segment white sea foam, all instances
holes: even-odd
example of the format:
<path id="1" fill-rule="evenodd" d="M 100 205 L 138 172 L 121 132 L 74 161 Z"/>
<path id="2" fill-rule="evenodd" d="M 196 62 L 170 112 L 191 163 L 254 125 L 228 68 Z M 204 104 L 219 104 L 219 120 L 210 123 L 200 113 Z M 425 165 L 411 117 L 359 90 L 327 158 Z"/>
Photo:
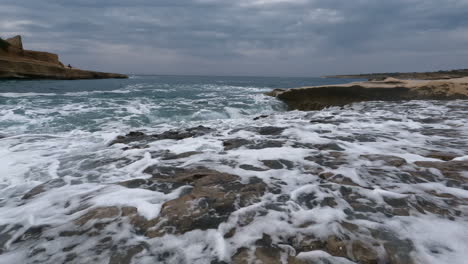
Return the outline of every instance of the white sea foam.
<path id="1" fill-rule="evenodd" d="M 52 93 L 36 93 L 32 92 L 16 93 L 8 92 L 6 93 L 0 93 L 0 96 L 3 97 L 15 98 L 24 97 L 42 96 L 54 96 L 58 94 Z"/>

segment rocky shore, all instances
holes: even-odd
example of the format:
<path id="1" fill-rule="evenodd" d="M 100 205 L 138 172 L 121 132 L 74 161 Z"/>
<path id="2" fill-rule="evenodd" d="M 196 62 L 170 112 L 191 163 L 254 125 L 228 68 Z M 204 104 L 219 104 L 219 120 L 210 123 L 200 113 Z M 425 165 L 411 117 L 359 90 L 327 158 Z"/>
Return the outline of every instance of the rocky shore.
<path id="1" fill-rule="evenodd" d="M 124 78 L 128 78 L 128 76 L 122 74 L 99 72 L 83 70 L 75 68 L 70 68 L 63 65 L 59 60 L 58 55 L 51 53 L 27 50 L 23 49 L 23 45 L 21 36 L 18 36 L 5 40 L 0 39 L 1 43 L 0 50 L 0 79 L 61 79 L 65 80 L 84 79 Z"/>
<path id="2" fill-rule="evenodd" d="M 78 195 L 65 197 L 58 202 L 65 218 L 62 224 L 0 225 L 0 254 L 26 247 L 27 258 L 52 263 L 77 263 L 98 262 L 120 264 L 156 262 L 165 263 L 195 263 L 184 255 L 192 251 L 201 251 L 198 263 L 236 264 L 259 263 L 278 264 L 282 263 L 303 264 L 327 263 L 398 264 L 433 263 L 424 261 L 425 253 L 440 256 L 451 252 L 453 244 L 437 237 L 425 239 L 424 233 L 435 224 L 451 228 L 466 219 L 468 158 L 461 156 L 466 146 L 462 129 L 455 125 L 442 128 L 438 125 L 444 118 L 411 115 L 411 122 L 421 124 L 412 129 L 412 142 L 422 142 L 432 135 L 431 145 L 422 150 L 420 144 L 401 143 L 407 138 L 401 129 L 408 122 L 397 114 L 378 117 L 375 123 L 393 122 L 388 131 L 379 126 L 365 130 L 348 130 L 356 119 L 367 125 L 368 114 L 331 112 L 299 113 L 288 126 L 269 125 L 281 116 L 260 116 L 251 123 L 224 131 L 205 126 L 174 129 L 153 133 L 137 131 L 118 136 L 108 143 L 107 148 L 121 151 L 121 158 L 103 158 L 82 164 L 83 168 L 90 166 L 118 168 L 134 166 L 147 158 L 157 161 L 151 165 L 140 166 L 144 177 L 104 184 L 90 191 L 79 190 Z M 54 179 L 35 187 L 24 194 L 18 203 L 25 207 L 41 203 L 76 185 L 68 183 L 62 179 Z M 153 203 L 162 202 L 157 210 L 129 202 L 142 194 L 149 197 Z M 193 147 L 196 142 L 211 143 L 220 149 L 181 151 L 183 144 Z M 369 105 L 367 111 L 389 112 L 399 105 L 379 106 Z M 436 152 L 450 138 L 457 149 Z M 95 204 L 100 195 L 105 202 Z M 200 244 L 204 247 L 191 247 L 190 243 Z M 467 109 L 453 105 L 459 111 Z M 385 144 L 388 151 L 382 154 Z M 258 156 L 249 159 L 256 152 Z"/>
<path id="3" fill-rule="evenodd" d="M 273 96 L 285 102 L 290 110 L 318 110 L 332 106 L 341 106 L 356 102 L 369 101 L 393 101 L 416 100 L 441 100 L 468 99 L 468 77 L 443 80 L 403 80 L 392 78 L 387 78 L 382 81 L 352 82 L 347 84 L 322 86 L 306 87 L 285 90 L 281 89 L 276 89 L 271 92 L 267 93 L 267 95 Z"/>

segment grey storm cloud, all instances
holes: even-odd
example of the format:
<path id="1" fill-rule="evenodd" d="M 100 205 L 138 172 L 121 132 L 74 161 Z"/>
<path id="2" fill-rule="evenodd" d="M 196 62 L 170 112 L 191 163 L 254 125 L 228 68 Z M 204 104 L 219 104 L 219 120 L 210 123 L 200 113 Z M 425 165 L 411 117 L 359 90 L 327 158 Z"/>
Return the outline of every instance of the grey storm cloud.
<path id="1" fill-rule="evenodd" d="M 3 0 L 0 4 L 0 35 L 6 37 L 17 34 L 23 34 L 26 48 L 59 52 L 63 61 L 83 68 L 134 73 L 157 74 L 273 75 L 292 76 L 315 76 L 325 74 L 388 71 L 401 71 L 432 70 L 468 67 L 468 0 L 354 0 L 183 0 L 163 0 L 105 1 L 85 0 L 70 1 L 50 0 Z"/>

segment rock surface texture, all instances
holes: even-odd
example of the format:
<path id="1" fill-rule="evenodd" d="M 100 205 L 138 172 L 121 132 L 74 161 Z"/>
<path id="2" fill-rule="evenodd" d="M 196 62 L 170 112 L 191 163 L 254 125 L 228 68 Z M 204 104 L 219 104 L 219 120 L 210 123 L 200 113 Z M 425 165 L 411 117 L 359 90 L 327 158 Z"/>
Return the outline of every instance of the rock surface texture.
<path id="1" fill-rule="evenodd" d="M 115 78 L 128 78 L 128 76 L 121 74 L 97 72 L 65 67 L 59 60 L 58 55 L 52 53 L 26 50 L 23 47 L 21 36 L 17 36 L 6 40 L 1 40 L 2 44 L 0 47 L 0 79 L 92 79 Z"/>
<path id="2" fill-rule="evenodd" d="M 332 106 L 341 106 L 355 102 L 370 101 L 389 101 L 412 100 L 437 100 L 468 99 L 468 77 L 443 80 L 401 80 L 393 78 L 388 78 L 383 81 L 353 82 L 347 84 L 323 86 L 305 87 L 286 90 L 280 89 L 276 89 L 271 92 L 267 93 L 267 95 L 273 96 L 285 102 L 290 110 L 318 110 Z"/>

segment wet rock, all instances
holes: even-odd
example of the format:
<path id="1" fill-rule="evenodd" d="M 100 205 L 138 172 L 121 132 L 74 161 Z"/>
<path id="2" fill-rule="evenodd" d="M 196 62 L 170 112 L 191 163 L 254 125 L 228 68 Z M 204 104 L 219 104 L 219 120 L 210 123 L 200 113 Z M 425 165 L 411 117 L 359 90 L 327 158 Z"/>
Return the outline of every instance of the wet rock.
<path id="1" fill-rule="evenodd" d="M 329 176 L 329 173 L 326 173 L 328 177 L 326 177 L 326 180 L 342 185 L 355 186 L 360 186 L 348 177 L 344 176 L 345 175 L 340 174 Z M 322 175 L 321 179 L 322 178 L 324 177 L 324 174 L 320 174 L 319 177 Z"/>
<path id="2" fill-rule="evenodd" d="M 468 171 L 468 160 L 464 160 L 466 161 L 452 161 L 442 162 L 422 161 L 418 161 L 414 163 L 416 165 L 420 167 L 429 168 L 434 168 L 439 170 L 444 176 L 452 179 L 453 180 L 460 182 L 460 184 L 466 182 L 466 178 L 463 177 L 462 173 Z"/>
<path id="3" fill-rule="evenodd" d="M 282 133 L 286 128 L 281 127 L 277 127 L 268 126 L 264 127 L 257 128 L 258 133 L 261 135 L 278 135 Z"/>
<path id="4" fill-rule="evenodd" d="M 449 219 L 455 217 L 456 215 L 455 209 L 453 205 L 449 205 L 437 200 L 430 200 L 422 197 L 416 196 L 415 199 L 410 201 L 411 206 L 413 207 L 421 213 L 425 214 L 429 213 L 438 215 L 439 216 L 448 217 Z"/>
<path id="5" fill-rule="evenodd" d="M 17 243 L 32 239 L 35 240 L 39 238 L 42 234 L 49 226 L 47 225 L 41 225 L 37 226 L 33 226 L 29 228 L 20 236 L 12 243 Z"/>
<path id="6" fill-rule="evenodd" d="M 136 255 L 144 250 L 144 247 L 141 245 L 136 245 L 132 246 L 128 246 L 124 248 L 122 248 L 116 247 L 112 248 L 112 252 L 109 260 L 109 264 L 129 264 L 132 262 L 132 258 Z"/>
<path id="7" fill-rule="evenodd" d="M 411 256 L 411 253 L 414 249 L 413 243 L 407 239 L 401 239 L 394 233 L 388 230 L 382 229 L 377 229 L 375 230 L 371 230 L 372 236 L 377 239 L 383 242 L 383 246 L 385 250 L 386 254 L 386 263 L 411 264 L 415 264 L 415 263 Z"/>
<path id="8" fill-rule="evenodd" d="M 409 216 L 410 214 L 410 208 L 406 198 L 395 198 L 385 197 L 383 198 L 386 203 L 391 206 L 391 213 L 392 215 L 405 216 Z"/>
<path id="9" fill-rule="evenodd" d="M 258 116 L 254 118 L 253 119 L 253 120 L 257 120 L 269 117 L 269 115 L 262 115 Z"/>
<path id="10" fill-rule="evenodd" d="M 247 131 L 253 132 L 257 133 L 261 135 L 279 135 L 287 128 L 283 127 L 265 126 L 261 127 L 249 127 L 237 129 L 233 129 L 230 133 L 235 133 L 242 130 Z"/>
<path id="11" fill-rule="evenodd" d="M 255 171 L 266 171 L 267 169 L 256 167 L 252 165 L 247 164 L 243 164 L 238 167 L 244 170 Z"/>
<path id="12" fill-rule="evenodd" d="M 119 184 L 136 188 L 140 184 L 140 188 L 145 188 L 159 184 L 164 184 L 174 186 L 187 186 L 186 192 L 182 192 L 181 197 L 165 202 L 162 206 L 161 211 L 158 217 L 154 219 L 147 220 L 140 217 L 134 212 L 131 217 L 133 225 L 142 233 L 150 237 L 154 237 L 161 236 L 167 233 L 174 234 L 179 234 L 198 229 L 204 230 L 213 228 L 217 228 L 219 224 L 227 220 L 231 213 L 241 207 L 244 207 L 258 201 L 259 197 L 263 195 L 266 190 L 266 184 L 261 180 L 257 178 L 251 178 L 248 184 L 242 184 L 238 176 L 200 168 L 196 169 L 187 169 L 167 175 L 156 174 L 149 179 L 137 179 Z M 118 211 L 114 209 L 108 212 L 92 212 L 82 217 L 84 222 L 91 218 L 96 218 L 96 216 L 114 216 L 118 215 Z"/>
<path id="13" fill-rule="evenodd" d="M 212 131 L 212 129 L 207 127 L 201 126 L 197 126 L 199 127 L 194 127 L 181 130 L 172 130 L 166 131 L 160 134 L 148 135 L 142 132 L 135 131 L 131 132 L 124 136 L 119 136 L 108 145 L 119 144 L 117 143 L 128 144 L 134 142 L 138 142 L 141 144 L 145 144 L 149 142 L 160 140 L 181 140 L 186 138 L 202 136 Z"/>
<path id="14" fill-rule="evenodd" d="M 336 236 L 331 236 L 327 239 L 326 244 L 326 250 L 330 255 L 335 256 L 342 257 L 346 257 L 347 255 L 347 245 L 343 239 L 339 238 Z"/>
<path id="15" fill-rule="evenodd" d="M 356 261 L 358 261 L 358 263 L 367 264 L 377 264 L 381 263 L 380 260 L 378 252 L 376 251 L 371 247 L 367 245 L 361 241 L 354 241 L 352 244 L 351 248 L 352 254 L 352 259 Z"/>
<path id="16" fill-rule="evenodd" d="M 29 199 L 39 194 L 54 188 L 58 188 L 63 186 L 67 184 L 66 183 L 64 180 L 60 179 L 54 179 L 49 181 L 48 181 L 35 187 L 26 193 L 22 198 L 23 199 Z"/>
<path id="17" fill-rule="evenodd" d="M 169 177 L 168 181 L 184 183 L 193 186 L 191 192 L 173 200 L 167 202 L 163 204 L 160 215 L 156 221 L 159 227 L 148 231 L 147 235 L 151 237 L 159 236 L 169 231 L 172 233 L 184 233 L 196 229 L 206 230 L 212 228 L 217 228 L 219 224 L 225 221 L 231 213 L 241 207 L 245 207 L 256 201 L 262 196 L 266 189 L 266 185 L 260 180 L 254 179 L 248 184 L 239 183 L 240 177 L 233 175 L 210 170 L 202 170 L 198 169 Z"/>
<path id="18" fill-rule="evenodd" d="M 265 247 L 256 247 L 253 251 L 252 249 L 244 248 L 239 249 L 233 257 L 231 263 L 236 264 L 249 264 L 253 263 L 270 264 L 281 264 L 285 263 L 292 264 L 314 264 L 305 260 L 301 260 L 294 256 L 289 255 L 288 252 L 284 252 L 281 248 L 274 246 Z"/>
<path id="19" fill-rule="evenodd" d="M 254 142 L 245 139 L 239 138 L 235 139 L 231 139 L 225 140 L 223 142 L 224 150 L 227 150 L 236 149 L 243 146 L 253 143 Z"/>
<path id="20" fill-rule="evenodd" d="M 388 166 L 398 167 L 402 166 L 406 164 L 406 160 L 402 158 L 394 156 L 388 155 L 374 154 L 370 154 L 368 155 L 361 155 L 360 158 L 366 159 L 370 161 L 379 161 Z"/>
<path id="21" fill-rule="evenodd" d="M 437 159 L 444 161 L 449 161 L 453 160 L 453 159 L 458 157 L 458 155 L 453 153 L 435 152 L 431 152 L 425 156 L 427 157 Z"/>
<path id="22" fill-rule="evenodd" d="M 345 150 L 338 145 L 339 144 L 333 143 L 330 143 L 326 144 L 318 144 L 313 146 L 319 150 L 330 150 L 339 151 L 343 151 Z"/>
<path id="23" fill-rule="evenodd" d="M 319 154 L 312 156 L 308 156 L 303 159 L 314 162 L 321 166 L 326 167 L 333 169 L 337 169 L 338 168 L 342 165 L 347 164 L 347 161 L 343 158 L 343 154 L 340 152 L 331 152 L 327 154 Z"/>
<path id="24" fill-rule="evenodd" d="M 284 143 L 283 141 L 269 140 L 261 140 L 263 141 L 255 142 L 254 142 L 246 146 L 249 149 L 257 149 L 274 148 L 278 148 L 282 147 Z"/>
<path id="25" fill-rule="evenodd" d="M 280 169 L 284 169 L 284 168 L 288 169 L 292 169 L 294 167 L 294 163 L 288 160 L 282 159 L 278 159 L 280 160 L 261 160 L 261 161 L 263 164 L 271 169 L 276 169 L 274 170 Z"/>

